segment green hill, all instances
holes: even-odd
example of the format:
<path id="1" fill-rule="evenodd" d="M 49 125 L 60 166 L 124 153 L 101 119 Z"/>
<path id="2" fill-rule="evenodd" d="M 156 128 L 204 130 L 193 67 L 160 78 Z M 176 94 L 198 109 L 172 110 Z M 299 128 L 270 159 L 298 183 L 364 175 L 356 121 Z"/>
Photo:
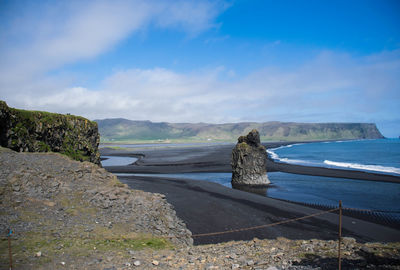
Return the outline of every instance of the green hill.
<path id="1" fill-rule="evenodd" d="M 261 141 L 283 140 L 287 141 L 328 140 L 355 139 L 371 139 L 384 138 L 374 123 L 304 123 L 282 122 L 269 122 L 261 123 L 249 122 L 218 124 L 196 123 L 174 123 L 143 121 L 135 121 L 120 118 L 114 119 L 95 120 L 98 124 L 99 129 L 101 136 L 101 142 L 205 142 L 235 142 L 240 135 L 246 134 L 254 128 L 260 131 Z"/>

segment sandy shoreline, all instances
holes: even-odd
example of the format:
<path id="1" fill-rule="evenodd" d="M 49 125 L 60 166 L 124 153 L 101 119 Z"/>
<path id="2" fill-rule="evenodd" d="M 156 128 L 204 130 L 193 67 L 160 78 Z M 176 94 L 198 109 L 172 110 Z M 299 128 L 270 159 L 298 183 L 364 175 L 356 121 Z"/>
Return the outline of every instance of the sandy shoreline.
<path id="1" fill-rule="evenodd" d="M 319 212 L 320 210 L 228 188 L 218 184 L 209 182 L 183 179 L 166 179 L 154 177 L 136 176 L 118 176 L 121 181 L 128 184 L 131 188 L 164 194 L 169 202 L 173 205 L 178 215 L 187 225 L 193 234 L 198 234 L 250 227 L 266 224 Z M 195 172 L 231 172 L 230 161 L 230 155 L 234 144 L 229 145 L 221 145 L 186 147 L 172 147 L 133 149 L 128 151 L 106 148 L 101 150 L 102 155 L 129 156 L 141 157 L 134 165 L 105 167 L 108 171 L 116 173 L 172 173 Z M 285 237 L 291 239 L 336 239 L 338 216 L 333 213 L 330 213 L 308 219 L 274 227 L 220 235 L 194 238 L 196 244 L 216 243 L 232 240 L 248 240 L 255 237 L 263 239 L 268 238 Z M 400 230 L 345 216 L 343 223 L 344 235 L 353 237 L 360 241 L 381 241 L 385 242 L 400 241 Z M 317 168 L 277 163 L 269 161 L 267 165 L 267 171 L 279 171 L 311 175 L 359 179 L 378 181 L 400 182 L 400 178 L 396 177 L 353 171 L 322 168 Z M 269 148 L 278 147 L 281 143 L 265 144 Z"/>
<path id="2" fill-rule="evenodd" d="M 116 149 L 106 148 L 101 149 L 101 154 L 109 156 L 126 156 L 137 157 L 140 159 L 132 166 L 113 166 L 107 167 L 108 171 L 116 173 L 177 173 L 200 172 L 231 172 L 230 157 L 234 144 L 227 144 L 223 145 L 213 145 L 189 147 L 169 147 L 133 149 L 128 151 Z M 283 163 L 278 163 L 268 159 L 267 164 L 267 172 L 271 172 L 278 171 L 297 174 L 343 178 L 361 180 L 376 181 L 400 183 L 400 177 L 391 175 L 353 170 L 339 169 L 307 166 Z M 263 143 L 267 148 L 275 148 L 284 145 L 292 144 L 295 142 L 277 142 L 275 143 Z"/>

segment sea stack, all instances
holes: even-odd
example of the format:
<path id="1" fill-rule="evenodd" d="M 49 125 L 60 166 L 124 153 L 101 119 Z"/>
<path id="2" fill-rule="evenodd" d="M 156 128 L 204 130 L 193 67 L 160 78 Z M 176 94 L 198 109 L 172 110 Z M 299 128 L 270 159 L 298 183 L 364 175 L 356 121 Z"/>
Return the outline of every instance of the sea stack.
<path id="1" fill-rule="evenodd" d="M 240 188 L 244 186 L 259 186 L 261 187 L 270 184 L 269 180 L 266 173 L 266 164 L 267 156 L 265 147 L 261 145 L 259 132 L 254 128 L 247 136 L 241 136 L 238 138 L 238 142 L 232 152 L 231 160 L 232 170 L 232 178 L 231 182 L 233 188 Z"/>

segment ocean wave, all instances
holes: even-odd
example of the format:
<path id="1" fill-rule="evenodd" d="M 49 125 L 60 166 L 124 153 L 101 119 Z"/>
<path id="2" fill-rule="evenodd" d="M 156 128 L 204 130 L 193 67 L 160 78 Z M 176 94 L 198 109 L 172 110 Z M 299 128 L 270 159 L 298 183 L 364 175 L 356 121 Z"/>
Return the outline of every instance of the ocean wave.
<path id="1" fill-rule="evenodd" d="M 339 162 L 332 161 L 328 160 L 324 160 L 324 164 L 332 166 L 349 168 L 354 169 L 358 169 L 372 171 L 382 172 L 400 174 L 400 168 L 383 166 L 377 165 L 369 165 L 353 163 Z"/>
<path id="2" fill-rule="evenodd" d="M 301 145 L 305 143 L 293 143 L 295 144 L 283 145 L 275 148 L 267 149 L 266 151 L 270 156 L 272 159 L 277 160 L 281 160 L 281 158 L 273 151 L 280 149 L 286 148 L 290 148 L 297 145 Z"/>
<path id="3" fill-rule="evenodd" d="M 274 149 L 267 149 L 267 151 L 266 151 L 270 156 L 273 160 L 278 160 L 280 159 L 278 155 L 272 150 Z"/>
<path id="4" fill-rule="evenodd" d="M 314 163 L 309 161 L 303 160 L 292 159 L 284 158 L 279 158 L 279 161 L 286 163 L 297 164 L 302 165 L 300 164 L 305 165 L 310 165 L 312 164 L 317 165 Z"/>
<path id="5" fill-rule="evenodd" d="M 309 161 L 304 160 L 292 159 L 284 158 L 278 157 L 280 156 L 273 151 L 278 149 L 285 148 L 289 148 L 293 146 L 294 145 L 300 145 L 300 143 L 298 144 L 289 145 L 278 147 L 279 148 L 267 149 L 266 151 L 272 159 L 279 162 L 295 164 L 301 164 L 305 165 L 316 164 Z"/>

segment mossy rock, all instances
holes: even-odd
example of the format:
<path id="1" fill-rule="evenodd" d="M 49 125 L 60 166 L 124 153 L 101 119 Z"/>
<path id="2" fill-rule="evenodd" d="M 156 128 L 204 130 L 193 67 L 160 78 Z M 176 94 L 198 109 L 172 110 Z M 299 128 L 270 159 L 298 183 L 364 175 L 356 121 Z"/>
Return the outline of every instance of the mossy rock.
<path id="1" fill-rule="evenodd" d="M 98 149 L 100 138 L 97 123 L 79 116 L 58 114 L 47 112 L 22 110 L 8 107 L 4 101 L 0 101 L 0 142 L 2 146 L 10 148 L 16 151 L 43 152 L 58 152 L 66 155 L 75 160 L 84 161 L 89 161 L 100 165 L 100 155 Z"/>

